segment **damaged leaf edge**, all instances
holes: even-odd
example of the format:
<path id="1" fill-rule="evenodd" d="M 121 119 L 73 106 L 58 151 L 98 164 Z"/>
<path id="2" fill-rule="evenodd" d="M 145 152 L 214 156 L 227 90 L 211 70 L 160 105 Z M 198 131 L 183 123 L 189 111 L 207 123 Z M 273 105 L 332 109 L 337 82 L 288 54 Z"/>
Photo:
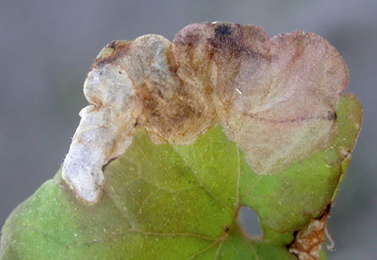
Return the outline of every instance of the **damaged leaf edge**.
<path id="1" fill-rule="evenodd" d="M 200 135 L 217 125 L 221 125 L 230 140 L 236 142 L 246 154 L 243 143 L 236 134 L 227 130 L 232 128 L 227 119 L 220 116 L 224 113 L 223 104 L 218 105 L 218 99 L 212 86 L 199 86 L 193 90 L 200 100 L 197 108 L 206 109 L 202 118 L 187 117 L 187 121 L 176 125 L 182 129 L 163 129 L 167 124 L 161 126 L 159 122 L 152 122 L 152 118 L 145 111 L 147 107 L 155 105 L 143 100 L 165 81 L 166 95 L 170 97 L 164 97 L 159 100 L 162 104 L 157 104 L 161 109 L 178 110 L 188 106 L 168 107 L 178 100 L 175 92 L 183 92 L 178 98 L 188 97 L 189 101 L 195 97 L 189 90 L 176 87 L 181 85 L 193 87 L 187 83 L 190 79 L 182 83 L 185 71 L 176 65 L 182 62 L 177 55 L 172 57 L 171 49 L 182 44 L 182 32 L 189 30 L 185 37 L 198 36 L 195 30 L 201 30 L 226 42 L 227 30 L 234 31 L 241 26 L 237 25 L 220 23 L 215 25 L 206 23 L 187 26 L 178 33 L 173 44 L 161 36 L 155 35 L 144 35 L 131 42 L 123 41 L 115 41 L 106 46 L 100 53 L 90 71 L 84 84 L 84 93 L 87 99 L 91 104 L 80 112 L 81 120 L 74 136 L 68 153 L 64 161 L 62 171 L 62 177 L 75 192 L 78 198 L 89 204 L 96 203 L 99 197 L 104 179 L 103 169 L 111 161 L 123 154 L 131 143 L 134 130 L 137 125 L 141 125 L 145 127 L 155 143 L 191 144 Z M 265 37 L 266 33 L 260 27 L 244 26 L 258 37 Z M 328 44 L 337 59 L 342 59 L 334 48 L 322 38 L 312 34 L 307 37 L 317 37 Z M 337 91 L 340 97 L 348 83 L 348 74 L 346 70 L 346 79 L 341 91 Z M 192 129 L 195 124 L 195 120 L 199 121 L 199 129 Z M 280 36 L 276 36 L 267 40 L 269 44 Z M 339 98 L 336 98 L 334 110 L 336 111 Z M 285 36 L 300 35 L 299 31 Z M 141 84 L 147 84 L 146 89 L 140 89 Z M 137 77 L 141 75 L 147 75 L 148 79 Z M 313 150 L 310 155 L 314 154 L 318 150 Z M 237 87 L 233 91 L 241 92 Z M 342 60 L 341 65 L 347 70 Z M 128 54 L 132 48 L 134 53 Z M 174 100 L 170 104 L 165 101 Z M 165 118 L 174 119 L 167 116 L 161 116 Z M 222 34 L 218 36 L 220 29 Z"/>

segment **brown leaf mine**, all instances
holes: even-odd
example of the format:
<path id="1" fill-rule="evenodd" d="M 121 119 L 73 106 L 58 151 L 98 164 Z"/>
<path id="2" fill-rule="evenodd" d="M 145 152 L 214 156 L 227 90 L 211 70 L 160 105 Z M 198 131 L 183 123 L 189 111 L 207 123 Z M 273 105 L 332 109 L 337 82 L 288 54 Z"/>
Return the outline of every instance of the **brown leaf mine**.
<path id="1" fill-rule="evenodd" d="M 158 35 L 146 35 L 131 41 L 115 41 L 104 48 L 90 70 L 84 85 L 84 93 L 91 105 L 83 109 L 80 114 L 82 118 L 63 166 L 63 177 L 76 192 L 78 196 L 88 202 L 96 202 L 104 178 L 102 168 L 112 159 L 124 153 L 132 141 L 132 135 L 136 124 L 145 127 L 155 143 L 167 142 L 184 145 L 192 142 L 208 129 L 221 124 L 228 138 L 238 144 L 245 154 L 250 167 L 259 174 L 277 174 L 293 164 L 329 146 L 337 132 L 335 121 L 338 102 L 348 83 L 348 74 L 344 62 L 334 47 L 321 37 L 311 33 L 297 32 L 279 35 L 270 39 L 263 29 L 255 26 L 224 23 L 205 23 L 189 25 L 177 34 L 173 43 Z"/>
<path id="2" fill-rule="evenodd" d="M 348 73 L 345 65 L 335 48 L 324 39 L 312 33 L 295 32 L 276 36 L 270 40 L 263 29 L 255 26 L 218 23 L 220 24 L 194 24 L 183 29 L 177 36 L 172 48 L 179 65 L 178 73 L 184 80 L 197 80 L 203 86 L 209 85 L 213 90 L 213 99 L 219 119 L 228 137 L 237 143 L 246 154 L 250 167 L 259 174 L 272 174 L 280 172 L 295 162 L 299 161 L 328 146 L 332 141 L 336 133 L 336 111 L 340 96 L 348 85 Z"/>

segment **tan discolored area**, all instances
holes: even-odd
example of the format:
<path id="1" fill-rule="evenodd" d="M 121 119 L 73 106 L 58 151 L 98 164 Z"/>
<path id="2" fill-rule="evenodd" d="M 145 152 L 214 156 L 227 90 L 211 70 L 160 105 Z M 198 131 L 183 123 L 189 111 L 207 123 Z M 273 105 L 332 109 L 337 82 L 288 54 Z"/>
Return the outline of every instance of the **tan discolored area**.
<path id="1" fill-rule="evenodd" d="M 133 131 L 137 125 L 144 126 L 155 143 L 169 142 L 183 145 L 191 143 L 205 131 L 220 124 L 229 139 L 237 143 L 245 154 L 249 166 L 258 174 L 277 174 L 293 164 L 329 146 L 337 133 L 336 114 L 339 99 L 348 84 L 347 68 L 337 51 L 324 39 L 312 33 L 297 32 L 275 36 L 271 39 L 261 27 L 226 23 L 204 23 L 188 25 L 179 32 L 172 43 L 159 35 L 146 35 L 131 41 L 114 41 L 102 50 L 90 70 L 84 86 L 84 93 L 91 105 L 81 112 L 81 120 L 63 167 L 63 178 L 69 182 L 80 198 L 95 203 L 100 193 L 100 187 L 103 181 L 102 167 L 126 151 L 132 140 Z"/>
<path id="2" fill-rule="evenodd" d="M 262 28 L 254 26 L 242 26 L 235 24 L 217 23 L 219 24 L 208 24 L 190 25 L 181 31 L 173 45 L 173 52 L 177 57 L 180 67 L 177 72 L 184 78 L 190 78 L 205 59 L 207 73 L 196 79 L 204 85 L 210 85 L 213 90 L 213 98 L 220 121 L 228 137 L 237 143 L 246 154 L 250 167 L 259 174 L 274 174 L 282 171 L 293 163 L 308 157 L 315 152 L 323 149 L 332 143 L 337 131 L 335 122 L 337 106 L 340 97 L 348 83 L 348 71 L 342 59 L 335 49 L 324 39 L 312 33 L 297 32 L 275 36 L 270 40 Z"/>
<path id="3" fill-rule="evenodd" d="M 329 206 L 322 212 L 318 218 L 312 220 L 309 225 L 305 229 L 301 230 L 296 234 L 294 242 L 289 246 L 289 252 L 297 256 L 299 260 L 320 260 L 320 256 L 321 244 L 326 242 L 325 236 L 327 233 L 327 220 L 330 213 L 331 205 L 327 205 Z"/>
<path id="4" fill-rule="evenodd" d="M 197 132 L 202 133 L 214 125 L 216 118 L 214 106 L 212 105 L 210 94 L 202 88 L 188 83 L 179 78 L 176 74 L 177 66 L 170 51 L 171 43 L 163 37 L 155 35 L 146 35 L 139 38 L 132 42 L 118 42 L 108 45 L 115 51 L 108 57 L 102 58 L 95 63 L 94 68 L 101 67 L 105 64 L 111 64 L 111 66 L 119 66 L 128 76 L 135 91 L 135 99 L 137 99 L 141 108 L 141 112 L 137 118 L 137 124 L 141 124 L 148 129 L 149 133 L 156 136 L 155 141 L 161 139 L 169 142 L 182 144 L 194 141 L 198 135 Z"/>

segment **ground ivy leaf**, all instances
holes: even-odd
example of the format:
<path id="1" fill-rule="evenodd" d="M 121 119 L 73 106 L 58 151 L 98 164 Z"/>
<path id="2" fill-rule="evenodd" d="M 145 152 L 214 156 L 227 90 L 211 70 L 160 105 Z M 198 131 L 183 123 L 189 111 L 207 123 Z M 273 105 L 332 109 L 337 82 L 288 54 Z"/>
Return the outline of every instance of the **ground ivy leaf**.
<path id="1" fill-rule="evenodd" d="M 344 63 L 334 47 L 318 35 L 298 32 L 276 36 L 270 40 L 260 27 L 218 23 L 189 25 L 179 32 L 173 43 L 158 35 L 142 36 L 131 42 L 117 41 L 110 44 L 100 53 L 89 73 L 83 90 L 91 105 L 81 111 L 82 118 L 63 166 L 53 180 L 48 181 L 31 197 L 13 211 L 2 230 L 0 259 L 187 259 L 288 259 L 318 259 L 328 215 L 337 190 L 347 168 L 361 125 L 362 109 L 356 97 L 351 94 L 342 94 L 348 82 L 348 74 Z M 238 224 L 238 213 L 242 206 L 250 207 L 257 213 L 263 232 L 263 237 L 252 237 L 244 233 Z M 306 242 L 312 236 L 318 240 Z"/>

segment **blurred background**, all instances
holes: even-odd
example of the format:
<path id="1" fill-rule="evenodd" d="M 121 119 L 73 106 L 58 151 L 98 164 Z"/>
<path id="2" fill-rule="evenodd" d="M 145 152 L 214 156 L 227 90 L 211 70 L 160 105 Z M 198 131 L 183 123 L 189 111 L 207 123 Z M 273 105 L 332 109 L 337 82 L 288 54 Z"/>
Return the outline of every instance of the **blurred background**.
<path id="1" fill-rule="evenodd" d="M 327 0 L 306 1 L 292 0 L 240 0 L 236 1 L 216 0 L 209 1 L 199 0 L 93 0 L 89 1 L 11 0 L 0 0 L 0 227 L 14 207 L 30 196 L 46 180 L 52 178 L 59 168 L 68 150 L 71 139 L 79 122 L 78 112 L 87 104 L 82 92 L 82 85 L 90 65 L 103 46 L 115 39 L 131 40 L 144 34 L 160 34 L 171 40 L 180 29 L 190 23 L 206 21 L 228 21 L 236 23 L 260 25 L 272 36 L 278 33 L 301 30 L 314 32 L 324 37 L 338 49 L 348 66 L 350 74 L 349 90 L 358 96 L 364 108 L 364 122 L 359 141 L 353 155 L 353 159 L 333 209 L 328 229 L 336 243 L 337 253 L 329 253 L 329 260 L 360 259 L 376 259 L 377 243 L 377 197 L 375 192 L 377 187 L 377 136 L 377 100 L 377 14 L 377 1 Z"/>

